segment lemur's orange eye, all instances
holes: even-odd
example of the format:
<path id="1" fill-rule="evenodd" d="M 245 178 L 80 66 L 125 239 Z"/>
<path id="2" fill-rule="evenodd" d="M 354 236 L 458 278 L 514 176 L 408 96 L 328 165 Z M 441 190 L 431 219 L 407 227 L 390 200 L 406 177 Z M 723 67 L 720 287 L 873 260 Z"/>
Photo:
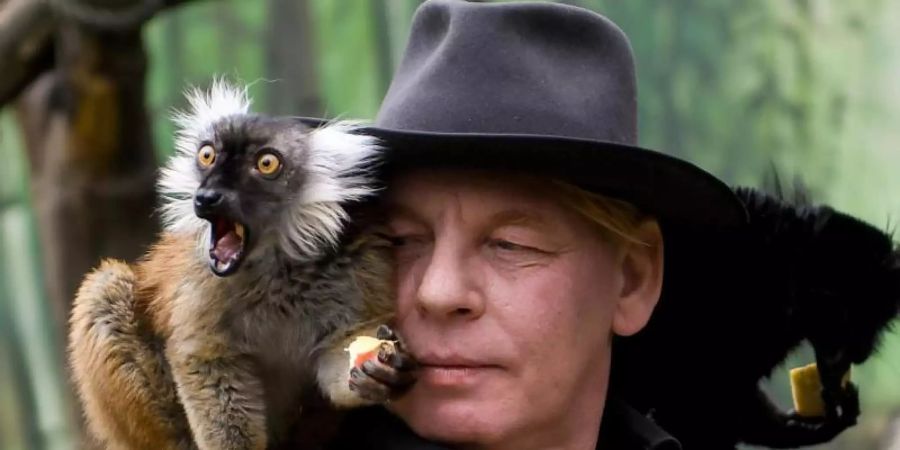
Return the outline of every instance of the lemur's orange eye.
<path id="1" fill-rule="evenodd" d="M 210 145 L 204 145 L 199 149 L 197 158 L 200 165 L 204 167 L 208 167 L 212 165 L 215 161 L 216 157 L 216 152 L 214 148 Z"/>
<path id="2" fill-rule="evenodd" d="M 277 155 L 270 153 L 262 153 L 257 160 L 257 169 L 262 175 L 271 176 L 277 173 L 281 167 L 281 162 Z"/>

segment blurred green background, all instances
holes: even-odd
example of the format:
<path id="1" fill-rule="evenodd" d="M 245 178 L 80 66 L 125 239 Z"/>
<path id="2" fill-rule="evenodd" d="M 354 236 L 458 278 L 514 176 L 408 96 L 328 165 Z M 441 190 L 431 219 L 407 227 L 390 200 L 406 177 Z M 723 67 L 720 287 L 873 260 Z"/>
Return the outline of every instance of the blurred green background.
<path id="1" fill-rule="evenodd" d="M 714 1 L 587 0 L 570 2 L 608 15 L 629 34 L 637 58 L 641 143 L 689 159 L 732 184 L 764 186 L 775 168 L 785 184 L 800 178 L 818 200 L 882 226 L 891 227 L 900 210 L 900 2 L 881 0 L 806 0 Z M 136 83 L 145 92 L 148 130 L 136 134 L 160 162 L 172 152 L 171 109 L 184 106 L 182 91 L 189 85 L 206 86 L 216 74 L 249 83 L 256 112 L 372 119 L 404 46 L 416 0 L 349 0 L 181 1 L 161 2 L 167 8 L 125 33 L 146 49 L 146 61 L 124 70 L 126 82 Z M 54 304 L 71 297 L 72 286 L 57 280 L 66 269 L 81 275 L 104 254 L 104 244 L 93 244 L 87 257 L 69 261 L 72 252 L 52 249 L 46 209 L 38 206 L 59 179 L 64 194 L 76 191 L 68 184 L 80 166 L 63 157 L 60 171 L 50 171 L 55 118 L 64 117 L 77 132 L 78 117 L 89 117 L 103 107 L 77 109 L 96 94 L 106 92 L 107 68 L 69 61 L 59 55 L 80 55 L 89 45 L 66 51 L 66 40 L 96 35 L 79 15 L 56 14 L 43 41 L 53 43 L 52 58 L 40 71 L 59 74 L 49 96 L 29 107 L 27 95 L 39 89 L 40 78 L 28 78 L 28 90 L 16 89 L 0 103 L 0 299 L 0 449 L 67 449 L 81 446 L 79 413 L 69 390 L 63 359 L 65 305 Z M 862 423 L 822 449 L 900 449 L 900 333 L 890 334 L 879 354 L 853 373 L 863 395 Z M 767 386 L 786 406 L 790 404 L 787 368 L 812 360 L 807 351 L 799 351 L 786 366 L 776 371 Z M 11 22 L 3 15 L 30 0 L 0 0 L 0 67 L 9 72 L 18 62 L 3 54 Z M 93 45 L 116 45 L 117 34 L 104 31 Z M 78 227 L 79 216 L 55 216 L 65 226 Z M 138 251 L 153 233 L 134 233 Z M 112 145 L 113 151 L 128 155 L 128 145 Z M 111 118 L 100 113 L 94 121 L 102 126 Z M 131 165 L 119 162 L 97 172 Z M 126 137 L 114 136 L 110 142 L 127 142 Z M 72 236 L 57 241 L 69 246 Z M 87 201 L 85 215 L 96 205 Z M 128 229 L 117 238 L 129 240 Z"/>

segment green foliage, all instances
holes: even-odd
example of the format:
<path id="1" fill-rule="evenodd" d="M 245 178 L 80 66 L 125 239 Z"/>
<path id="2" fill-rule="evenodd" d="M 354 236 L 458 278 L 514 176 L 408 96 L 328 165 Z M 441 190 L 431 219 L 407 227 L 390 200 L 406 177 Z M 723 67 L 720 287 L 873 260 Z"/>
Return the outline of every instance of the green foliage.
<path id="1" fill-rule="evenodd" d="M 325 107 L 324 115 L 363 118 L 373 118 L 380 102 L 380 97 L 383 92 L 377 66 L 372 2 L 364 0 L 313 1 L 312 5 L 315 18 L 315 38 L 317 53 L 317 65 Z"/>
<path id="2" fill-rule="evenodd" d="M 899 136 L 893 119 L 900 113 L 896 83 L 898 51 L 888 43 L 896 41 L 897 5 L 879 0 L 852 2 L 805 1 L 720 2 L 710 1 L 674 2 L 596 0 L 578 2 L 610 16 L 630 37 L 637 57 L 641 129 L 643 145 L 681 155 L 734 184 L 762 185 L 774 166 L 788 184 L 798 176 L 819 201 L 826 201 L 880 225 L 900 210 L 900 186 L 886 161 L 897 162 L 890 151 Z"/>
<path id="3" fill-rule="evenodd" d="M 68 414 L 70 410 L 63 369 L 59 365 L 61 349 L 55 347 L 57 333 L 65 333 L 47 324 L 52 322 L 48 305 L 44 298 L 39 261 L 39 253 L 33 213 L 29 207 L 30 199 L 26 183 L 27 169 L 26 162 L 18 150 L 23 148 L 10 113 L 4 112 L 0 117 L 0 158 L 7 163 L 0 165 L 0 367 L 0 432 L 0 448 L 14 448 L 69 449 L 74 447 L 70 441 L 73 425 Z"/>

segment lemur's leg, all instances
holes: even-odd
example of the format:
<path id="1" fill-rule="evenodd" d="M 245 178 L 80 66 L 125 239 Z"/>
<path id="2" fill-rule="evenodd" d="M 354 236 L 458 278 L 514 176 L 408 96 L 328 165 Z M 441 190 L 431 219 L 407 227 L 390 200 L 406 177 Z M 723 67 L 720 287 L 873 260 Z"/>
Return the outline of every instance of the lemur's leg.
<path id="1" fill-rule="evenodd" d="M 855 422 L 822 418 L 812 418 L 799 416 L 792 412 L 784 412 L 774 405 L 765 393 L 757 388 L 755 401 L 747 403 L 753 405 L 752 409 L 748 409 L 742 430 L 742 441 L 746 443 L 765 446 L 773 448 L 793 448 L 821 444 L 832 440 Z M 855 387 L 849 385 L 845 395 L 848 399 L 846 411 L 854 417 L 858 414 L 858 396 Z"/>
<path id="2" fill-rule="evenodd" d="M 353 333 L 349 338 L 338 341 L 336 345 L 332 345 L 320 358 L 317 377 L 320 388 L 331 402 L 339 407 L 353 407 L 384 402 L 402 393 L 411 386 L 415 379 L 413 371 L 416 365 L 413 359 L 406 351 L 404 344 L 388 326 L 382 325 L 375 330 L 364 328 L 359 332 Z M 344 349 L 358 336 L 371 336 L 374 334 L 379 339 L 392 340 L 396 342 L 394 346 L 381 346 L 377 360 L 370 360 L 363 364 L 362 368 L 351 368 L 348 354 Z"/>
<path id="3" fill-rule="evenodd" d="M 253 361 L 246 356 L 236 352 L 226 339 L 207 334 L 202 336 L 196 335 L 179 336 L 167 350 L 168 359 L 171 363 L 173 376 L 177 384 L 179 397 L 185 410 L 198 447 L 202 450 L 265 450 L 268 443 L 264 389 Z"/>
<path id="4" fill-rule="evenodd" d="M 108 449 L 176 449 L 183 450 L 195 448 L 184 412 L 178 400 L 175 387 L 160 342 L 145 331 L 134 308 L 134 293 L 135 277 L 130 267 L 121 262 L 107 261 L 85 279 L 74 301 L 69 334 L 69 358 L 75 384 L 82 402 L 90 431 Z"/>

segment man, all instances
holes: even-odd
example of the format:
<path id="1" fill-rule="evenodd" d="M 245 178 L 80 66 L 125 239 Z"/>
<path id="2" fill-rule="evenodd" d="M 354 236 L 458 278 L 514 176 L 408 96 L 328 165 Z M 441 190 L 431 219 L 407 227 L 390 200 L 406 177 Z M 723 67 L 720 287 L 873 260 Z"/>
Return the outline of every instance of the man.
<path id="1" fill-rule="evenodd" d="M 658 219 L 703 229 L 740 226 L 746 211 L 723 183 L 688 163 L 637 147 L 636 92 L 633 57 L 626 37 L 614 24 L 596 13 L 561 4 L 482 4 L 437 0 L 424 3 L 414 18 L 409 44 L 371 132 L 383 139 L 390 152 L 386 169 L 390 182 L 385 201 L 397 259 L 398 313 L 396 327 L 420 365 L 416 384 L 387 407 L 400 421 L 378 408 L 356 412 L 346 423 L 336 448 L 633 449 L 679 449 L 678 443 L 648 419 L 613 399 L 607 391 L 612 336 L 634 334 L 646 324 L 659 298 L 663 275 L 663 240 Z"/>

